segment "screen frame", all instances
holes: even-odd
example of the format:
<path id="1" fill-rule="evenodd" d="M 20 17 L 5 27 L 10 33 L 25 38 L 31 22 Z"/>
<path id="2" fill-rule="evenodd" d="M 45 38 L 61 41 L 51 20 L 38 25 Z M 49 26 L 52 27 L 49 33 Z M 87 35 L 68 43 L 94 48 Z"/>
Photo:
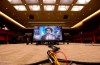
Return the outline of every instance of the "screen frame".
<path id="1" fill-rule="evenodd" d="M 62 42 L 63 40 L 63 35 L 62 26 L 58 26 L 62 29 L 60 29 L 61 32 L 62 40 L 34 40 L 34 30 L 33 28 L 32 40 L 32 41 L 37 42 L 52 42 L 53 41 L 58 42 Z M 40 26 L 39 26 L 37 27 L 42 27 Z M 34 25 L 34 27 L 35 27 L 35 26 Z"/>

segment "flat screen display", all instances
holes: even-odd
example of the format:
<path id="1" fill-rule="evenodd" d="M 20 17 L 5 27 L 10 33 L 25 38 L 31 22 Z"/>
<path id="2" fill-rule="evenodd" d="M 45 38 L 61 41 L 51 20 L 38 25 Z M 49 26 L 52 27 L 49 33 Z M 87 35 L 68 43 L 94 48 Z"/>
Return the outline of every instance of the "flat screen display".
<path id="1" fill-rule="evenodd" d="M 60 26 L 35 26 L 34 28 L 33 39 L 36 41 L 51 41 L 52 40 L 57 41 L 61 41 L 62 39 L 62 27 Z"/>

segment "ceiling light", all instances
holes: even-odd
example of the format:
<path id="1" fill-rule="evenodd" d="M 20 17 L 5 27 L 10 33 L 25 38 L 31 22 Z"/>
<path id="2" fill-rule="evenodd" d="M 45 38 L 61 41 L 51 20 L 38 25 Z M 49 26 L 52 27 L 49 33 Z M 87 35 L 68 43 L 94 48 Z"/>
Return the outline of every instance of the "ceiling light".
<path id="1" fill-rule="evenodd" d="M 26 9 L 24 5 L 15 5 L 14 8 L 18 11 L 26 11 Z"/>
<path id="2" fill-rule="evenodd" d="M 20 0 L 7 0 L 12 4 L 22 4 L 22 1 Z"/>
<path id="3" fill-rule="evenodd" d="M 86 4 L 90 2 L 92 0 L 79 0 L 75 3 L 78 4 Z"/>
<path id="4" fill-rule="evenodd" d="M 98 10 L 84 19 L 78 23 L 71 27 L 72 28 L 76 28 L 82 25 L 83 25 L 83 23 L 95 16 L 99 14 L 100 14 L 100 9 Z"/>
<path id="5" fill-rule="evenodd" d="M 68 10 L 69 6 L 61 5 L 58 7 L 58 11 L 64 11 Z"/>
<path id="6" fill-rule="evenodd" d="M 55 24 L 62 23 L 60 24 L 65 24 L 65 22 L 27 22 L 29 23 L 40 24 L 38 23 L 44 24 L 42 23 L 49 24 L 54 23 Z"/>
<path id="7" fill-rule="evenodd" d="M 54 5 L 44 5 L 44 10 L 47 11 L 53 11 L 54 9 Z"/>
<path id="8" fill-rule="evenodd" d="M 35 11 L 40 11 L 40 6 L 38 5 L 29 5 L 30 10 Z"/>
<path id="9" fill-rule="evenodd" d="M 13 19 L 2 12 L 0 10 L 0 15 L 11 21 L 13 23 L 21 27 L 22 28 L 27 28 L 25 27 Z"/>
<path id="10" fill-rule="evenodd" d="M 7 7 L 6 9 L 8 9 Z"/>
<path id="11" fill-rule="evenodd" d="M 60 0 L 60 4 L 71 4 L 73 1 L 74 0 Z"/>
<path id="12" fill-rule="evenodd" d="M 78 11 L 82 10 L 84 6 L 72 6 L 74 7 L 70 10 L 73 11 Z"/>
<path id="13" fill-rule="evenodd" d="M 31 4 L 38 3 L 38 0 L 24 0 L 27 2 L 25 3 Z"/>
<path id="14" fill-rule="evenodd" d="M 53 4 L 57 1 L 55 0 L 43 0 L 43 3 L 49 4 Z"/>

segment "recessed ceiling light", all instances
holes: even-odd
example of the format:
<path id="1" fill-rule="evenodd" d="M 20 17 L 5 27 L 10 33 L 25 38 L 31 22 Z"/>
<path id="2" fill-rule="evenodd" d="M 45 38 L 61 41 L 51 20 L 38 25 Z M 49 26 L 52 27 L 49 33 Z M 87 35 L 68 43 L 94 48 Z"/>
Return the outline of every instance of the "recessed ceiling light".
<path id="1" fill-rule="evenodd" d="M 39 15 L 37 18 L 39 19 Z"/>
<path id="2" fill-rule="evenodd" d="M 50 19 L 50 17 L 47 18 Z"/>
<path id="3" fill-rule="evenodd" d="M 60 18 L 58 17 L 57 17 L 58 19 Z"/>
<path id="4" fill-rule="evenodd" d="M 35 11 L 40 11 L 40 5 L 29 5 L 30 10 Z"/>
<path id="5" fill-rule="evenodd" d="M 56 3 L 56 0 L 43 0 L 43 3 L 49 4 L 53 4 Z"/>
<path id="6" fill-rule="evenodd" d="M 26 9 L 24 5 L 15 5 L 14 8 L 18 11 L 26 11 Z"/>
<path id="7" fill-rule="evenodd" d="M 58 11 L 64 11 L 68 10 L 69 6 L 61 5 L 58 7 Z"/>
<path id="8" fill-rule="evenodd" d="M 24 0 L 27 2 L 25 3 L 31 4 L 38 3 L 38 0 Z"/>
<path id="9" fill-rule="evenodd" d="M 27 23 L 31 23 L 32 24 L 33 23 L 34 24 L 38 23 L 36 24 L 43 23 L 49 23 L 47 24 L 54 23 L 58 23 L 56 24 L 60 23 L 65 24 L 65 22 L 37 22 L 33 21 L 35 22 L 30 21 Z"/>
<path id="10" fill-rule="evenodd" d="M 73 6 L 71 10 L 72 11 L 78 11 L 82 10 L 84 6 Z"/>
<path id="11" fill-rule="evenodd" d="M 7 0 L 12 4 L 22 4 L 22 1 L 20 0 Z"/>
<path id="12" fill-rule="evenodd" d="M 25 14 L 26 16 L 26 13 Z"/>
<path id="13" fill-rule="evenodd" d="M 61 11 L 60 14 L 61 15 L 62 15 Z"/>
<path id="14" fill-rule="evenodd" d="M 53 11 L 54 9 L 54 5 L 44 5 L 44 10 L 47 11 Z"/>
<path id="15" fill-rule="evenodd" d="M 71 4 L 73 1 L 74 0 L 60 0 L 60 4 Z"/>
<path id="16" fill-rule="evenodd" d="M 88 9 L 91 10 L 91 8 Z"/>
<path id="17" fill-rule="evenodd" d="M 70 14 L 73 15 L 73 14 L 74 13 Z"/>
<path id="18" fill-rule="evenodd" d="M 36 13 L 37 16 L 39 13 Z"/>
<path id="19" fill-rule="evenodd" d="M 56 5 L 58 5 L 57 3 Z"/>
<path id="20" fill-rule="evenodd" d="M 13 15 L 15 15 L 14 12 Z"/>
<path id="21" fill-rule="evenodd" d="M 47 14 L 50 15 L 50 13 Z"/>
<path id="22" fill-rule="evenodd" d="M 6 9 L 8 9 L 7 7 Z"/>
<path id="23" fill-rule="evenodd" d="M 92 0 L 79 0 L 75 3 L 78 4 L 87 4 Z"/>

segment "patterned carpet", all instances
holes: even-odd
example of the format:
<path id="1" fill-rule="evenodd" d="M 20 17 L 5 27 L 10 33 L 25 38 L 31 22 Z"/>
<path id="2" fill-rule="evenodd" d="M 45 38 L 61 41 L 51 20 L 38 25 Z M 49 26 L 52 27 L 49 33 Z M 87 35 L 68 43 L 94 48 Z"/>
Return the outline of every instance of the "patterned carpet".
<path id="1" fill-rule="evenodd" d="M 22 65 L 35 63 L 46 59 L 48 58 L 47 55 L 47 51 L 50 50 L 52 50 L 46 45 L 35 45 L 35 43 L 27 45 L 24 43 L 22 44 L 6 44 L 0 45 L 0 65 Z M 91 44 L 75 43 L 70 43 L 69 45 L 65 44 L 60 43 L 62 44 L 58 45 L 56 45 L 54 46 L 60 47 L 60 51 L 64 52 L 66 55 L 69 61 L 70 60 L 82 62 L 100 62 L 100 44 Z M 63 55 L 59 53 L 57 55 L 59 59 L 65 59 Z"/>

